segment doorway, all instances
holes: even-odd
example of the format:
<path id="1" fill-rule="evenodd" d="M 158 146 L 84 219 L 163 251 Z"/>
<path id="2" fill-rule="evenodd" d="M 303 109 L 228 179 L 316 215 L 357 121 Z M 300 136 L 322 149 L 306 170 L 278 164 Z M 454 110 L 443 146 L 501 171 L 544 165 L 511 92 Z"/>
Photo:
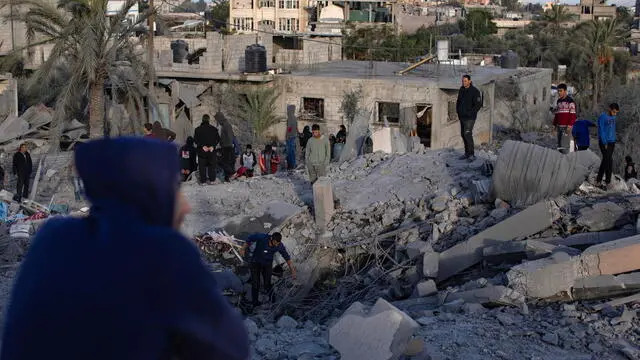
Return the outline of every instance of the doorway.
<path id="1" fill-rule="evenodd" d="M 432 125 L 433 121 L 432 112 L 432 108 L 433 108 L 431 104 L 416 104 L 416 120 L 417 130 L 416 128 L 417 135 L 420 139 L 420 141 L 425 147 L 430 148 L 431 144 Z"/>

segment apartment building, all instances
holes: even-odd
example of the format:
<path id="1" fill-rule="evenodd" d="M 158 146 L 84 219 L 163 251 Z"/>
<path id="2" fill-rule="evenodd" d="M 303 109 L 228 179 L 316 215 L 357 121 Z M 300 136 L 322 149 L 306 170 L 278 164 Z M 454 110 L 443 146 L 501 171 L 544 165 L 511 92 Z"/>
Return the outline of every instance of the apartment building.
<path id="1" fill-rule="evenodd" d="M 234 30 L 240 33 L 250 33 L 255 31 L 260 26 L 265 26 L 272 27 L 276 33 L 287 34 L 291 34 L 305 31 L 309 21 L 309 13 L 307 9 L 309 6 L 309 0 L 230 0 L 229 22 Z"/>
<path id="2" fill-rule="evenodd" d="M 605 19 L 612 19 L 616 17 L 616 5 L 607 5 L 604 0 L 580 0 L 580 3 L 576 5 L 566 5 L 568 11 L 573 14 L 578 15 L 581 22 L 586 21 Z"/>

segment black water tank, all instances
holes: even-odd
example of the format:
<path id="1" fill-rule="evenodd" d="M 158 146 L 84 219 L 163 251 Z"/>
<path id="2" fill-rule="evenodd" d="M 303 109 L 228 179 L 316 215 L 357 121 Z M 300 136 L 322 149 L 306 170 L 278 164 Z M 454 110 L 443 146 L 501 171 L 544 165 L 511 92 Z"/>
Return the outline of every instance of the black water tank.
<path id="1" fill-rule="evenodd" d="M 171 41 L 171 49 L 173 52 L 173 62 L 176 63 L 183 63 L 185 59 L 188 54 L 189 47 L 187 42 L 183 40 L 173 40 L 175 41 Z"/>
<path id="2" fill-rule="evenodd" d="M 247 47 L 245 51 L 245 73 L 262 73 L 268 71 L 267 64 L 267 53 L 265 47 L 258 44 L 254 44 Z"/>
<path id="3" fill-rule="evenodd" d="M 512 69 L 517 69 L 519 65 L 519 59 L 517 53 L 511 50 L 508 50 L 508 51 L 502 54 L 500 64 L 501 62 L 501 68 Z"/>

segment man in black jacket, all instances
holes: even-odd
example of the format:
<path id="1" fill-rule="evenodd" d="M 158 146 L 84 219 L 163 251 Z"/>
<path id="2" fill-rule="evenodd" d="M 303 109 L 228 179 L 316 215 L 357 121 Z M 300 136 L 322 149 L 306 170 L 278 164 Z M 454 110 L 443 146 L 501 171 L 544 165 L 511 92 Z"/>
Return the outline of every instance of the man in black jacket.
<path id="1" fill-rule="evenodd" d="M 235 152 L 233 142 L 234 134 L 232 126 L 222 112 L 217 112 L 214 116 L 214 118 L 217 122 L 220 128 L 220 144 L 222 152 L 222 157 L 221 166 L 225 174 L 225 181 L 228 182 L 230 178 L 235 172 L 235 161 L 236 163 Z"/>
<path id="2" fill-rule="evenodd" d="M 27 145 L 24 143 L 20 145 L 19 151 L 14 154 L 13 159 L 13 171 L 14 175 L 17 175 L 17 190 L 13 200 L 20 202 L 24 196 L 26 199 L 29 195 L 29 182 L 32 171 L 32 159 L 27 149 Z"/>
<path id="3" fill-rule="evenodd" d="M 200 178 L 200 184 L 206 184 L 208 179 L 210 185 L 216 180 L 216 162 L 215 149 L 218 145 L 220 141 L 220 137 L 217 128 L 211 125 L 209 115 L 204 115 L 202 119 L 202 124 L 195 129 L 194 140 L 197 145 L 198 163 Z"/>
<path id="4" fill-rule="evenodd" d="M 460 159 L 466 159 L 470 162 L 475 161 L 473 135 L 472 131 L 477 117 L 478 112 L 482 106 L 482 94 L 477 88 L 473 86 L 469 75 L 464 75 L 462 79 L 462 85 L 459 91 L 456 104 L 456 109 L 461 126 L 461 133 L 465 149 L 465 153 Z"/>

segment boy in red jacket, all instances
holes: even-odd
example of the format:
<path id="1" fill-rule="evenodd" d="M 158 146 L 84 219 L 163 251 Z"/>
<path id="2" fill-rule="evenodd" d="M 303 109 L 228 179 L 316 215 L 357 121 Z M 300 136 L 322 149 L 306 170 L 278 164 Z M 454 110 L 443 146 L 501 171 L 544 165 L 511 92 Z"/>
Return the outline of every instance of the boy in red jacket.
<path id="1" fill-rule="evenodd" d="M 557 101 L 553 123 L 557 130 L 558 150 L 563 153 L 569 153 L 569 144 L 573 126 L 577 120 L 576 109 L 576 105 L 573 99 L 568 94 L 566 84 L 563 83 L 558 85 L 557 89 L 559 97 Z"/>

